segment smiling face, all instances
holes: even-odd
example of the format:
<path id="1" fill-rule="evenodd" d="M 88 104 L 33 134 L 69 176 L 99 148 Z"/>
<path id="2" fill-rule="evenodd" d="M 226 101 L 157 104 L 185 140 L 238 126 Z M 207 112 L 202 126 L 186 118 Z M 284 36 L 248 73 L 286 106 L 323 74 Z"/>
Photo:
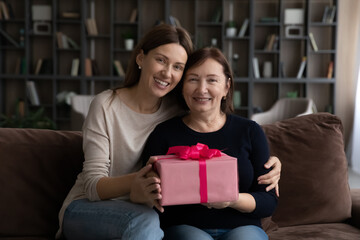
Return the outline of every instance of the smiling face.
<path id="1" fill-rule="evenodd" d="M 136 61 L 140 68 L 141 66 L 141 73 L 140 77 L 139 86 L 142 90 L 143 88 L 145 92 L 158 97 L 162 97 L 174 89 L 181 79 L 188 56 L 184 48 L 180 45 L 176 43 L 167 44 L 163 45 L 149 51 L 147 55 L 142 52 L 137 56 Z"/>
<path id="2" fill-rule="evenodd" d="M 184 99 L 192 114 L 193 113 L 203 113 L 216 114 L 221 113 L 221 101 L 227 94 L 229 90 L 230 86 L 230 81 L 228 81 L 224 73 L 222 65 L 213 59 L 209 58 L 199 65 L 192 67 L 188 69 L 184 78 L 183 89 L 182 91 Z"/>

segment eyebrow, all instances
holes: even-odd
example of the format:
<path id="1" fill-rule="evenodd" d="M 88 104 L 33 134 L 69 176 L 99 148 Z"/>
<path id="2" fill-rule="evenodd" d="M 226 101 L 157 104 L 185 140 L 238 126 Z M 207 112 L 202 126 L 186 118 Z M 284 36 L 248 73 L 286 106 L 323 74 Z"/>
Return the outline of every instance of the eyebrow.
<path id="1" fill-rule="evenodd" d="M 221 77 L 219 75 L 213 74 L 210 74 L 206 75 L 206 77 Z M 189 73 L 186 75 L 191 75 L 199 77 L 198 76 L 200 75 L 193 73 Z"/>
<path id="2" fill-rule="evenodd" d="M 161 56 L 167 59 L 168 60 L 170 59 L 165 55 L 161 53 L 155 53 L 154 55 L 156 56 L 157 55 Z M 180 62 L 176 62 L 176 64 L 186 65 L 185 64 L 185 63 Z"/>

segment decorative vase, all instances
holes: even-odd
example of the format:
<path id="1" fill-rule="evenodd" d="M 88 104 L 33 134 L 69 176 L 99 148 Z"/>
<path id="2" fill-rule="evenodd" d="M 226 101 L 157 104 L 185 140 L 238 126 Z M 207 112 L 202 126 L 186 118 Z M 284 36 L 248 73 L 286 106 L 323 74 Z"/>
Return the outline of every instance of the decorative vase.
<path id="1" fill-rule="evenodd" d="M 241 104 L 241 92 L 239 90 L 235 90 L 234 92 L 233 99 L 234 107 L 236 108 L 240 108 Z"/>
<path id="2" fill-rule="evenodd" d="M 272 62 L 268 61 L 265 61 L 263 67 L 263 77 L 267 78 L 271 78 L 272 76 Z"/>
<path id="3" fill-rule="evenodd" d="M 233 27 L 228 27 L 226 30 L 226 36 L 229 37 L 234 37 L 236 36 L 237 28 Z"/>
<path id="4" fill-rule="evenodd" d="M 134 39 L 126 39 L 124 40 L 125 44 L 125 49 L 130 51 L 133 50 L 134 44 Z"/>

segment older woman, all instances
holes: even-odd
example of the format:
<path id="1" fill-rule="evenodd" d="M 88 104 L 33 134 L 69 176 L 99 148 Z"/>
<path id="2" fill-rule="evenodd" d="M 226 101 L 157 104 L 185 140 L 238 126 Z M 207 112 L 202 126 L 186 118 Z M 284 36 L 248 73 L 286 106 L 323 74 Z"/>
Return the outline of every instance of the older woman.
<path id="1" fill-rule="evenodd" d="M 261 128 L 256 122 L 231 114 L 232 110 L 233 79 L 229 65 L 221 51 L 215 48 L 205 48 L 197 51 L 190 56 L 186 65 L 183 78 L 180 87 L 183 99 L 189 110 L 187 114 L 181 117 L 176 117 L 157 126 L 149 138 L 144 151 L 145 160 L 148 156 L 166 154 L 169 147 L 180 145 L 195 145 L 199 143 L 207 144 L 211 148 L 222 149 L 224 153 L 237 158 L 238 164 L 239 186 L 239 195 L 237 200 L 232 202 L 221 202 L 217 203 L 171 206 L 164 207 L 164 212 L 160 214 L 160 221 L 165 233 L 165 239 L 184 239 L 188 240 L 195 239 L 199 240 L 206 239 L 268 239 L 267 235 L 261 228 L 261 218 L 269 216 L 273 213 L 277 204 L 277 198 L 274 190 L 266 191 L 266 185 L 259 184 L 256 180 L 261 175 L 266 174 L 269 170 L 263 167 L 269 157 L 269 150 L 266 138 Z"/>

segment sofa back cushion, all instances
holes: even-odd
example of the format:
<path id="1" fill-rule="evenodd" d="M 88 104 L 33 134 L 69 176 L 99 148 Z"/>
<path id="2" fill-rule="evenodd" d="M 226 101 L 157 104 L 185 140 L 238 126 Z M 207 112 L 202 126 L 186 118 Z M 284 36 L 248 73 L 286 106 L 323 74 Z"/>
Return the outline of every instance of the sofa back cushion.
<path id="1" fill-rule="evenodd" d="M 282 164 L 282 170 L 280 182 L 280 196 L 277 208 L 272 218 L 280 227 L 285 226 L 318 223 L 340 222 L 350 217 L 351 211 L 351 200 L 350 191 L 348 183 L 347 162 L 344 151 L 343 134 L 343 127 L 339 118 L 333 115 L 326 113 L 318 113 L 289 119 L 274 123 L 262 126 L 267 136 L 272 154 L 278 157 Z"/>
<path id="2" fill-rule="evenodd" d="M 82 169 L 83 156 L 82 147 L 82 137 L 80 132 L 27 129 L 12 129 L 0 128 L 0 214 L 1 218 L 0 231 L 0 236 L 15 237 L 29 236 L 54 238 L 56 232 L 58 227 L 58 213 L 67 194 L 74 183 L 77 175 Z"/>

